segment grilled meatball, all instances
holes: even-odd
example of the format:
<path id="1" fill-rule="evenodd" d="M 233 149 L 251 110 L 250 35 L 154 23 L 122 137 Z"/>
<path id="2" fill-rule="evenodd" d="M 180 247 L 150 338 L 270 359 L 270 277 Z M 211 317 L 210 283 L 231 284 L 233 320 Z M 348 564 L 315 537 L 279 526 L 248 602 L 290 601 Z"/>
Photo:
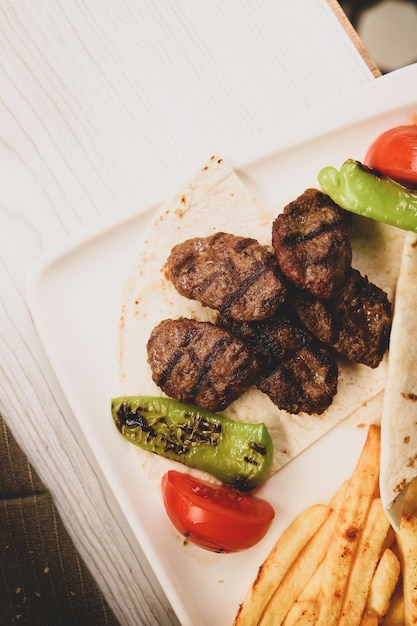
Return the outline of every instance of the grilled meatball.
<path id="1" fill-rule="evenodd" d="M 244 321 L 264 319 L 272 315 L 286 298 L 286 285 L 273 254 L 254 239 L 241 237 L 226 233 L 219 232 L 206 238 L 193 238 L 175 246 L 169 256 L 167 266 L 169 276 L 179 293 L 204 305 L 218 310 L 223 314 L 234 319 Z"/>
<path id="2" fill-rule="evenodd" d="M 351 237 L 351 217 L 331 200 L 327 195 L 315 189 L 307 189 L 302 195 L 286 206 L 281 214 L 277 216 L 272 227 L 272 242 L 279 265 L 284 275 L 300 288 L 306 289 L 316 297 L 327 298 L 334 296 L 342 285 L 352 260 Z"/>
<path id="3" fill-rule="evenodd" d="M 179 401 L 192 404 L 211 411 L 218 411 L 224 409 L 253 383 L 258 373 L 258 366 L 255 358 L 244 344 L 230 332 L 209 322 L 201 322 L 184 318 L 176 320 L 172 319 L 163 320 L 153 329 L 147 344 L 148 361 L 151 367 L 153 380 L 167 395 Z"/>
<path id="4" fill-rule="evenodd" d="M 320 300 L 302 291 L 298 292 L 293 303 L 300 318 L 310 332 L 350 360 L 362 363 L 372 368 L 378 367 L 388 346 L 392 317 L 392 307 L 385 292 L 354 269 L 351 270 L 341 292 L 334 299 L 326 300 Z"/>
<path id="5" fill-rule="evenodd" d="M 256 386 L 270 397 L 279 408 L 294 414 L 302 412 L 313 414 L 321 414 L 332 402 L 337 390 L 338 367 L 330 351 L 288 317 L 279 315 L 261 322 L 239 323 L 219 317 L 217 323 L 227 328 L 243 340 L 257 358 L 260 368 L 260 375 L 256 382 Z"/>

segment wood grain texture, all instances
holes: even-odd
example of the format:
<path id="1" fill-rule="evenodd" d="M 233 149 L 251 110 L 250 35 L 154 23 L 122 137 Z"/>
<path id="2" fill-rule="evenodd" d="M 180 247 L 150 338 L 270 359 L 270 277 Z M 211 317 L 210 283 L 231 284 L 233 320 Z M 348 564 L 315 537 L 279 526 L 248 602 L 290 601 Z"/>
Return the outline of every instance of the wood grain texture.
<path id="1" fill-rule="evenodd" d="M 74 421 L 48 363 L 30 317 L 27 301 L 27 275 L 32 262 L 43 252 L 64 242 L 67 236 L 116 212 L 118 207 L 205 161 L 211 152 L 226 153 L 284 123 L 373 80 L 372 72 L 325 0 L 255 0 L 205 1 L 127 0 L 101 2 L 41 0 L 37 2 L 5 0 L 0 5 L 0 269 L 1 300 L 0 317 L 0 412 L 51 493 L 68 531 L 122 624 L 176 624 L 175 616 L 128 527 L 120 519 L 116 505 Z"/>
<path id="2" fill-rule="evenodd" d="M 339 20 L 342 26 L 343 27 L 359 53 L 372 72 L 375 77 L 381 77 L 381 71 L 365 46 L 360 37 L 341 7 L 337 0 L 327 0 L 330 7 Z"/>

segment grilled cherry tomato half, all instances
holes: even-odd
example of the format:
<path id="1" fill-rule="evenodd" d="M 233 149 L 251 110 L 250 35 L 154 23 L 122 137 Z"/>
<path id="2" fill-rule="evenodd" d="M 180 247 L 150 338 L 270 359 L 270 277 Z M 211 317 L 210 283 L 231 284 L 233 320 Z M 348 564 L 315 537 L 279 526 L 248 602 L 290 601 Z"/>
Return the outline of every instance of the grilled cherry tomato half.
<path id="1" fill-rule="evenodd" d="M 405 185 L 417 186 L 417 125 L 405 125 L 398 126 L 386 131 L 376 138 L 369 148 L 364 161 L 365 165 L 370 167 Z"/>
<path id="2" fill-rule="evenodd" d="M 250 548 L 263 538 L 270 526 L 275 514 L 273 507 L 263 499 L 240 492 L 226 485 L 216 485 L 196 478 L 186 473 L 170 470 L 163 476 L 162 483 L 163 500 L 168 516 L 176 529 L 188 540 L 205 549 L 216 552 L 236 552 Z"/>

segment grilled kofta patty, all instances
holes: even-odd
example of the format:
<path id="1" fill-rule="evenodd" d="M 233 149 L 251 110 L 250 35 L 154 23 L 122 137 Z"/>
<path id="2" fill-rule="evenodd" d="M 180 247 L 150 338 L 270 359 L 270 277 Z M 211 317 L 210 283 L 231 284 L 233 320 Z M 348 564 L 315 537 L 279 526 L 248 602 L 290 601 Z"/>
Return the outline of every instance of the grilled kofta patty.
<path id="1" fill-rule="evenodd" d="M 310 414 L 321 414 L 332 402 L 337 390 L 338 368 L 335 360 L 330 351 L 322 345 L 313 337 L 288 317 L 279 315 L 264 321 L 248 323 L 238 323 L 219 316 L 217 323 L 228 329 L 245 342 L 256 357 L 260 368 L 260 375 L 255 384 L 262 391 L 280 408 L 294 414 L 302 412 Z"/>
<path id="2" fill-rule="evenodd" d="M 245 321 L 264 319 L 272 315 L 286 298 L 286 285 L 273 253 L 253 239 L 241 237 L 219 231 L 210 237 L 189 239 L 175 246 L 170 253 L 167 264 L 168 274 L 179 293 L 236 320 Z"/>
<path id="3" fill-rule="evenodd" d="M 303 194 L 286 206 L 281 214 L 277 216 L 272 227 L 272 243 L 278 263 L 284 275 L 298 287 L 305 289 L 319 298 L 328 298 L 335 295 L 344 281 L 347 272 L 350 267 L 352 258 L 351 237 L 351 216 L 334 203 L 327 195 L 316 189 L 307 189 Z"/>
<path id="4" fill-rule="evenodd" d="M 223 410 L 234 400 L 250 387 L 258 375 L 258 367 L 256 359 L 243 342 L 227 330 L 209 322 L 201 322 L 185 318 L 162 320 L 153 330 L 147 343 L 148 361 L 150 365 L 154 382 L 169 396 L 179 401 L 195 405 L 211 411 Z"/>
<path id="5" fill-rule="evenodd" d="M 392 319 L 392 306 L 385 292 L 362 275 L 356 269 L 351 269 L 340 293 L 333 299 L 321 300 L 301 290 L 297 292 L 294 301 L 294 306 L 300 319 L 311 333 L 349 359 L 366 365 L 373 368 L 378 366 L 388 346 Z"/>

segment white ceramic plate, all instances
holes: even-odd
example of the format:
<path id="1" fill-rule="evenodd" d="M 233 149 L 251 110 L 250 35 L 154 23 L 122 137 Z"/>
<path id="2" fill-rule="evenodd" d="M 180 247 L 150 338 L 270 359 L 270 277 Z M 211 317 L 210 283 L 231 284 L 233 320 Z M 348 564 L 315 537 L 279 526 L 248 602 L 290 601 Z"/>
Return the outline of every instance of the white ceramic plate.
<path id="1" fill-rule="evenodd" d="M 155 195 L 134 203 L 113 218 L 69 241 L 65 247 L 44 256 L 31 274 L 29 300 L 33 318 L 49 358 L 78 423 L 125 517 L 155 572 L 182 624 L 193 626 L 230 626 L 238 607 L 264 558 L 281 532 L 300 511 L 313 502 L 328 502 L 340 483 L 353 469 L 364 441 L 365 431 L 350 422 L 340 425 L 284 468 L 262 488 L 261 493 L 276 508 L 276 518 L 265 539 L 249 551 L 231 555 L 213 554 L 190 545 L 185 546 L 169 522 L 163 508 L 156 475 L 149 471 L 153 458 L 132 446 L 128 446 L 116 430 L 110 415 L 110 397 L 118 394 L 118 332 L 122 288 L 140 249 L 143 233 L 163 200 L 180 188 L 178 181 Z M 242 149 L 227 158 L 244 182 L 265 207 L 272 210 L 300 194 L 309 186 L 317 186 L 317 172 L 325 165 L 340 166 L 346 158 L 362 159 L 370 142 L 382 131 L 398 124 L 409 123 L 417 113 L 417 69 L 414 65 L 378 79 L 364 88 Z"/>

